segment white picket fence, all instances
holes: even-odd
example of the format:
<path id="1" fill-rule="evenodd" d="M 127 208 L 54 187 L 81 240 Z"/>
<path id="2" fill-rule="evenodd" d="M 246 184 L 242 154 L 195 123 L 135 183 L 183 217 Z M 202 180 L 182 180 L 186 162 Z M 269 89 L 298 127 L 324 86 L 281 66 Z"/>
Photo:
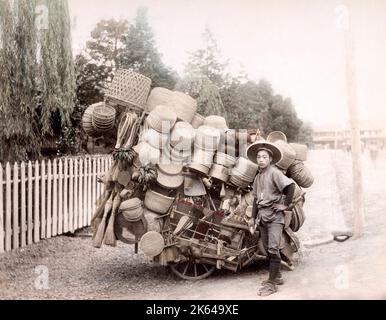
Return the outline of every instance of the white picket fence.
<path id="1" fill-rule="evenodd" d="M 0 165 L 0 253 L 29 245 L 64 233 L 71 232 L 89 225 L 95 208 L 95 203 L 104 190 L 103 184 L 97 182 L 97 177 L 106 172 L 113 162 L 111 156 L 100 155 L 96 156 L 69 158 L 59 158 L 52 161 L 39 161 L 34 162 Z"/>

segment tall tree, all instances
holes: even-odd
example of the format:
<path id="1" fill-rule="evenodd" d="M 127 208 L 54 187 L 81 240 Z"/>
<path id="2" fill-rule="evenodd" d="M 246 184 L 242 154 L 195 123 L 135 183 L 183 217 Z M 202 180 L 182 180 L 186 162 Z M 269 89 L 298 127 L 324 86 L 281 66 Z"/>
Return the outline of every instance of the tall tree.
<path id="1" fill-rule="evenodd" d="M 101 20 L 91 32 L 91 38 L 87 43 L 85 51 L 76 57 L 75 61 L 77 90 L 77 98 L 80 105 L 87 106 L 102 100 L 104 95 L 103 91 L 110 80 L 114 70 L 120 66 L 120 60 L 123 50 L 123 42 L 125 34 L 128 32 L 128 20 L 119 20 L 111 19 L 109 20 Z"/>
<path id="2" fill-rule="evenodd" d="M 129 30 L 124 40 L 124 47 L 121 59 L 121 66 L 125 68 L 130 68 L 152 79 L 152 87 L 162 87 L 170 89 L 173 89 L 177 81 L 178 75 L 162 62 L 162 56 L 157 49 L 152 29 L 148 22 L 147 15 L 147 9 L 143 7 L 138 8 L 136 17 L 134 23 L 130 25 Z"/>
<path id="3" fill-rule="evenodd" d="M 189 75 L 193 78 L 199 78 L 204 77 L 208 79 L 221 90 L 226 84 L 227 86 L 229 79 L 229 75 L 225 71 L 228 65 L 227 61 L 223 62 L 222 55 L 214 35 L 207 25 L 203 34 L 202 33 L 203 44 L 202 48 L 190 53 L 189 60 L 185 68 L 185 74 Z"/>

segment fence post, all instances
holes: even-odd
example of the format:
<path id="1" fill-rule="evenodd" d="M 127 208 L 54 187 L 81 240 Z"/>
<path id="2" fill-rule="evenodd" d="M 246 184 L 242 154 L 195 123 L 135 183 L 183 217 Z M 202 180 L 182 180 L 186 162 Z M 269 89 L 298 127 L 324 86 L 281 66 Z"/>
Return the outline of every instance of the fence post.
<path id="1" fill-rule="evenodd" d="M 52 164 L 50 160 L 48 160 L 47 167 L 47 238 L 51 238 L 52 234 L 52 189 L 51 191 L 52 183 Z"/>
<path id="2" fill-rule="evenodd" d="M 57 183 L 58 185 L 57 165 L 57 159 L 54 159 L 52 168 L 53 170 L 53 200 L 52 221 L 52 236 L 57 236 L 58 218 L 58 209 L 57 204 L 58 198 Z"/>
<path id="3" fill-rule="evenodd" d="M 74 187 L 73 180 L 74 182 L 73 175 L 73 160 L 74 159 L 70 158 L 69 163 L 69 227 L 71 231 L 74 231 L 74 218 L 73 203 Z"/>
<path id="4" fill-rule="evenodd" d="M 58 162 L 59 171 L 58 174 L 58 233 L 59 235 L 63 233 L 63 164 L 61 159 L 59 159 Z"/>
<path id="5" fill-rule="evenodd" d="M 30 160 L 28 163 L 28 215 L 27 222 L 28 220 L 27 227 L 27 232 L 28 244 L 32 244 L 33 242 L 33 233 L 32 235 L 33 227 L 33 181 L 32 168 L 32 164 Z"/>
<path id="6" fill-rule="evenodd" d="M 64 210 L 63 208 L 64 224 L 64 232 L 67 232 L 72 229 L 69 227 L 69 223 L 68 204 L 68 180 L 69 176 L 68 171 L 68 160 L 66 157 L 64 160 L 64 187 L 63 194 L 64 200 L 63 198 L 64 204 L 63 202 Z"/>
<path id="7" fill-rule="evenodd" d="M 4 221 L 3 216 L 4 218 L 3 203 L 3 171 L 2 164 L 0 164 L 0 253 L 3 253 L 4 251 L 4 234 L 5 236 L 4 229 Z"/>
<path id="8" fill-rule="evenodd" d="M 18 166 L 17 162 L 15 162 L 13 168 L 13 209 L 13 240 L 13 244 L 12 248 L 14 249 L 19 248 L 19 218 L 18 193 Z"/>
<path id="9" fill-rule="evenodd" d="M 39 165 L 38 161 L 35 161 L 35 167 L 34 182 L 35 180 L 34 187 L 34 201 L 35 199 L 34 208 L 34 242 L 36 243 L 40 241 L 40 236 L 39 227 L 40 225 L 39 208 Z"/>
<path id="10" fill-rule="evenodd" d="M 78 187 L 78 163 L 77 159 L 74 159 L 74 222 L 73 232 L 78 229 Z"/>
<path id="11" fill-rule="evenodd" d="M 21 247 L 25 247 L 27 245 L 26 238 L 27 225 L 26 218 L 26 189 L 25 182 L 26 184 L 25 169 L 25 164 L 26 163 L 22 162 L 20 168 L 21 198 Z"/>
<path id="12" fill-rule="evenodd" d="M 83 218 L 84 213 L 83 210 L 83 160 L 81 159 L 79 159 L 79 168 L 78 173 L 79 189 L 78 187 L 79 193 L 79 203 L 78 207 L 79 215 L 78 226 L 79 228 L 83 228 L 84 227 Z"/>
<path id="13" fill-rule="evenodd" d="M 12 233 L 11 218 L 12 220 L 11 211 L 11 181 L 11 172 L 10 165 L 8 162 L 6 165 L 6 218 L 5 224 L 6 230 L 6 236 L 5 243 L 6 251 L 10 251 L 11 249 Z"/>
<path id="14" fill-rule="evenodd" d="M 41 239 L 45 239 L 46 237 L 46 186 L 46 171 L 45 162 L 44 159 L 41 163 L 41 210 L 40 219 L 41 217 L 40 226 L 40 231 Z"/>

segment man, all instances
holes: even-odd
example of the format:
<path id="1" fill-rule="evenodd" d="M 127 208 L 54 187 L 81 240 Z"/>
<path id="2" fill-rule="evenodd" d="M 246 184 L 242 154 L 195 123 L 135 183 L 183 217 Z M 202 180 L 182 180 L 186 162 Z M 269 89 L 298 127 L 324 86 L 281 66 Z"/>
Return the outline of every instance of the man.
<path id="1" fill-rule="evenodd" d="M 250 160 L 258 164 L 259 168 L 259 172 L 254 180 L 253 187 L 254 200 L 253 205 L 253 216 L 256 224 L 259 228 L 264 247 L 267 252 L 269 260 L 269 279 L 263 282 L 257 293 L 262 296 L 267 296 L 277 291 L 276 285 L 284 284 L 280 271 L 280 265 L 281 259 L 279 247 L 282 234 L 285 222 L 284 213 L 292 202 L 295 189 L 295 185 L 293 181 L 287 177 L 274 165 L 281 160 L 282 156 L 280 149 L 273 144 L 265 141 L 257 141 L 248 148 L 247 155 Z"/>

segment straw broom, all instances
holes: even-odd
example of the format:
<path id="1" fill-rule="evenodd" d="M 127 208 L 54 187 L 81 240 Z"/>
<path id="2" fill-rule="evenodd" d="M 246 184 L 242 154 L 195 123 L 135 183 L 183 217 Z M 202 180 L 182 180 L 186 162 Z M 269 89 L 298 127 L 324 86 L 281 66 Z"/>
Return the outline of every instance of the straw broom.
<path id="1" fill-rule="evenodd" d="M 116 238 L 114 230 L 114 226 L 116 214 L 118 210 L 121 200 L 120 194 L 118 193 L 115 197 L 113 201 L 111 214 L 110 216 L 108 225 L 105 234 L 104 239 L 104 243 L 105 245 L 109 245 L 115 247 L 116 245 Z"/>
<path id="2" fill-rule="evenodd" d="M 104 207 L 104 212 L 103 217 L 100 223 L 93 239 L 93 246 L 99 249 L 102 245 L 103 240 L 106 226 L 106 222 L 108 214 L 111 211 L 113 202 L 114 193 L 111 193 L 111 194 Z"/>

